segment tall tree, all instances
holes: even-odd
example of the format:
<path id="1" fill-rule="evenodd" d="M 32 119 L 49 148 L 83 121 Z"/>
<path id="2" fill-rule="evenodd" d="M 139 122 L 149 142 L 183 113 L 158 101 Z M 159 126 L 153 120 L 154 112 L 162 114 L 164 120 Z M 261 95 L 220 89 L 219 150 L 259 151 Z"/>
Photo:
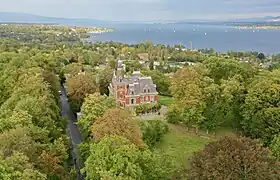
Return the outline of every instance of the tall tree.
<path id="1" fill-rule="evenodd" d="M 203 151 L 195 154 L 191 161 L 189 171 L 187 171 L 188 175 L 187 176 L 191 179 L 246 179 L 250 180 L 259 179 L 276 179 L 280 178 L 279 165 L 276 160 L 272 156 L 271 152 L 256 141 L 248 138 L 240 137 L 242 138 L 234 137 L 225 137 L 220 140 L 216 142 L 213 142 L 206 146 Z"/>
<path id="2" fill-rule="evenodd" d="M 96 77 L 90 74 L 86 73 L 80 73 L 82 74 L 78 74 L 67 79 L 67 81 L 68 93 L 71 100 L 72 104 L 75 109 L 75 110 L 79 110 L 82 105 L 83 101 L 87 94 L 92 94 L 98 91 L 98 86 L 96 82 Z"/>
<path id="3" fill-rule="evenodd" d="M 205 117 L 202 114 L 203 109 L 205 105 L 204 100 L 203 93 L 203 89 L 205 82 L 204 83 L 204 78 L 202 74 L 203 69 L 201 69 L 201 66 L 191 66 L 193 67 L 188 67 L 181 69 L 176 72 L 172 78 L 171 85 L 170 89 L 174 99 L 174 103 L 175 101 L 177 105 L 177 107 L 180 107 L 184 120 L 183 120 L 188 126 L 192 124 L 196 126 L 198 130 L 198 128 L 203 121 Z"/>
<path id="4" fill-rule="evenodd" d="M 90 150 L 90 155 L 85 164 L 85 169 L 87 173 L 87 179 L 114 179 L 118 180 L 125 179 L 145 179 L 149 180 L 158 179 L 169 179 L 168 176 L 170 172 L 168 168 L 170 165 L 169 161 L 160 161 L 161 157 L 148 150 L 141 150 L 136 146 L 128 140 L 122 137 L 116 136 L 105 136 L 100 142 L 92 144 Z"/>
<path id="5" fill-rule="evenodd" d="M 279 79 L 277 80 L 270 77 L 261 77 L 255 80 L 250 87 L 246 96 L 243 113 L 244 118 L 242 122 L 241 122 L 245 133 L 250 136 L 254 138 L 261 138 L 266 144 L 270 143 L 274 135 L 280 134 L 280 109 L 279 111 L 280 103 L 280 88 Z"/>
<path id="6" fill-rule="evenodd" d="M 96 140 L 100 140 L 101 139 L 107 135 L 111 135 L 120 136 L 124 137 L 129 140 L 136 145 L 142 147 L 144 144 L 142 140 L 142 134 L 140 129 L 138 125 L 134 119 L 133 120 L 132 112 L 128 110 L 124 110 L 116 108 L 112 108 L 114 109 L 110 109 L 106 110 L 103 116 L 99 118 L 97 118 L 92 127 L 92 135 Z"/>
<path id="7" fill-rule="evenodd" d="M 82 115 L 81 119 L 79 120 L 78 124 L 82 131 L 82 133 L 84 137 L 88 137 L 90 134 L 92 129 L 92 125 L 96 120 L 98 118 L 102 116 L 106 110 L 115 106 L 115 100 L 112 98 L 105 95 L 100 95 L 100 93 L 93 93 L 95 94 L 90 94 L 86 97 L 81 109 Z"/>
<path id="8" fill-rule="evenodd" d="M 99 87 L 99 91 L 102 95 L 104 94 L 109 95 L 109 91 L 108 87 L 110 84 L 112 80 L 113 76 L 113 69 L 107 68 L 106 68 L 102 70 L 98 73 L 98 81 Z"/>

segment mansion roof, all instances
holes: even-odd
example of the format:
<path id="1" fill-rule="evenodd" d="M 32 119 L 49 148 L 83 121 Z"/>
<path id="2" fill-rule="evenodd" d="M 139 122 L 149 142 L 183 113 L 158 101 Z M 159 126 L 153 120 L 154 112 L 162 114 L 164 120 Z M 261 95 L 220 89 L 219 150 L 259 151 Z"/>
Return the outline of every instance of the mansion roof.
<path id="1" fill-rule="evenodd" d="M 121 75 L 120 70 L 119 68 L 115 73 L 113 78 L 112 81 L 112 85 L 117 85 L 115 84 L 121 85 L 125 85 L 127 88 L 127 95 L 138 95 L 142 93 L 150 93 L 157 94 L 156 86 L 153 82 L 152 78 L 148 76 L 143 76 L 140 71 L 134 71 L 131 76 L 125 76 Z"/>

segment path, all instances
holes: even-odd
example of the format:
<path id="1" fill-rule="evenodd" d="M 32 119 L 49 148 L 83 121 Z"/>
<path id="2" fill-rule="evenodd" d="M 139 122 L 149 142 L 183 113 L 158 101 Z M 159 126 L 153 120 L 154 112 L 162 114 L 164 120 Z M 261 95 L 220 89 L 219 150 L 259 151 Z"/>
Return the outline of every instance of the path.
<path id="1" fill-rule="evenodd" d="M 68 102 L 67 94 L 62 84 L 60 88 L 61 93 L 60 98 L 61 111 L 62 117 L 66 117 L 68 121 L 67 130 L 67 134 L 70 139 L 71 139 L 72 143 L 72 149 L 73 147 L 72 155 L 74 164 L 76 169 L 78 180 L 83 180 L 85 176 L 81 175 L 80 171 L 84 166 L 84 162 L 78 161 L 78 152 L 77 147 L 83 140 L 78 128 L 76 124 L 75 124 L 77 121 L 72 111 Z"/>

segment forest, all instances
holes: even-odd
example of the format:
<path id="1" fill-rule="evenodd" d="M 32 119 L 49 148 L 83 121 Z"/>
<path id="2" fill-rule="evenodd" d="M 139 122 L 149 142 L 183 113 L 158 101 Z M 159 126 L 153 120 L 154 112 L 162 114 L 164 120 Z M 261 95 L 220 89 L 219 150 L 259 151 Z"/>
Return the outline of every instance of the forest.
<path id="1" fill-rule="evenodd" d="M 166 46 L 147 41 L 133 45 L 111 42 L 86 42 L 89 31 L 108 31 L 103 28 L 89 28 L 48 25 L 7 25 L 1 24 L 0 30 L 0 179 L 7 180 L 61 180 L 77 179 L 81 173 L 87 180 L 106 179 L 143 179 L 148 180 L 167 179 L 245 179 L 249 180 L 264 179 L 280 179 L 280 55 L 266 56 L 260 52 L 235 52 L 219 53 L 211 49 L 189 50 L 179 45 L 173 46 Z M 144 110 L 140 108 L 130 109 L 118 107 L 109 93 L 108 89 L 118 60 L 123 60 L 126 66 L 125 73 L 130 75 L 135 69 L 152 78 L 163 101 L 151 108 L 158 109 L 164 105 L 168 110 L 163 119 L 140 120 L 139 116 Z M 65 86 L 71 110 L 75 116 L 79 112 L 83 112 L 80 120 L 76 123 L 83 140 L 78 149 L 78 163 L 85 165 L 77 170 L 73 156 L 73 144 L 67 132 L 68 117 L 62 116 L 60 87 Z M 141 53 L 145 58 L 140 58 Z"/>

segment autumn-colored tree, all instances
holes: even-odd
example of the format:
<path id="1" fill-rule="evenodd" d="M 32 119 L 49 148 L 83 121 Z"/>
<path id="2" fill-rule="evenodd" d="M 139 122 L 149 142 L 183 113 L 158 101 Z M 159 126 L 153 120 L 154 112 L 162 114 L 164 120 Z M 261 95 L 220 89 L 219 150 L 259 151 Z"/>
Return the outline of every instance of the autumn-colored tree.
<path id="1" fill-rule="evenodd" d="M 84 137 L 88 137 L 91 131 L 92 125 L 96 120 L 97 118 L 101 117 L 108 108 L 111 108 L 115 106 L 115 100 L 105 95 L 100 95 L 100 93 L 93 93 L 95 94 L 90 94 L 86 97 L 81 109 L 82 115 L 81 119 L 79 120 L 78 124 L 82 131 L 82 133 Z"/>
<path id="2" fill-rule="evenodd" d="M 87 94 L 92 94 L 98 91 L 98 86 L 96 82 L 96 77 L 87 73 L 82 73 L 68 78 L 67 81 L 67 85 L 68 89 L 67 90 L 73 106 L 75 110 L 79 110 L 79 109 L 82 105 L 83 101 Z"/>
<path id="3" fill-rule="evenodd" d="M 279 165 L 276 160 L 272 157 L 272 153 L 266 148 L 265 148 L 255 140 L 249 138 L 241 137 L 225 137 L 217 141 L 209 144 L 204 148 L 204 150 L 195 154 L 190 163 L 190 169 L 184 173 L 190 179 L 215 179 L 219 180 L 230 179 L 246 179 L 250 180 L 261 179 L 280 179 L 279 169 Z"/>
<path id="4" fill-rule="evenodd" d="M 42 171 L 50 177 L 58 177 L 61 179 L 66 180 L 68 176 L 68 174 L 65 170 L 63 166 L 60 164 L 62 163 L 61 159 L 56 156 L 56 154 L 49 152 L 47 152 L 43 151 L 38 160 L 39 160 L 39 166 Z"/>
<path id="5" fill-rule="evenodd" d="M 133 118 L 133 117 L 130 110 L 124 110 L 116 108 L 114 108 L 106 110 L 103 116 L 96 119 L 92 126 L 92 135 L 96 140 L 100 140 L 107 135 L 113 135 L 120 136 L 124 137 L 128 139 L 133 143 L 140 147 L 144 145 L 142 138 L 142 134 L 140 129 L 137 123 Z"/>
<path id="6" fill-rule="evenodd" d="M 50 89 L 56 100 L 58 103 L 59 97 L 59 92 L 58 94 L 59 88 L 59 80 L 57 76 L 52 72 L 48 71 L 44 71 L 42 75 L 43 75 L 45 81 L 49 84 L 50 88 Z"/>

